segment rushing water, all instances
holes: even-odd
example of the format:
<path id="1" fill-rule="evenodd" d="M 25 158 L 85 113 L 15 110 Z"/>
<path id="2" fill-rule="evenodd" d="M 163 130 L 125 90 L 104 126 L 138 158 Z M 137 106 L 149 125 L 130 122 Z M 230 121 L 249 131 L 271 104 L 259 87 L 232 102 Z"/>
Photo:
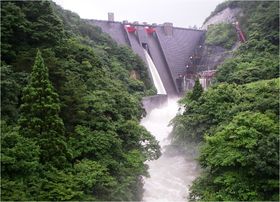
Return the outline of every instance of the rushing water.
<path id="1" fill-rule="evenodd" d="M 153 61 L 148 53 L 146 49 L 143 48 L 144 52 L 149 68 L 154 84 L 157 90 L 157 94 L 165 94 L 166 96 L 166 91 L 164 87 L 158 72 L 153 62 Z"/>
<path id="2" fill-rule="evenodd" d="M 160 158 L 156 160 L 147 162 L 149 166 L 149 172 L 150 176 L 149 178 L 145 178 L 144 187 L 143 201 L 186 201 L 188 194 L 188 187 L 197 175 L 198 173 L 196 163 L 191 156 L 189 159 L 186 154 L 180 154 L 177 149 L 171 146 L 168 137 L 172 130 L 172 126 L 168 126 L 171 119 L 174 118 L 178 110 L 178 103 L 177 105 L 178 97 L 173 99 L 168 99 L 167 103 L 156 108 L 148 112 L 146 117 L 142 119 L 141 124 L 157 138 L 162 148 L 162 154 Z M 148 52 L 144 49 L 145 55 L 152 78 L 158 94 L 162 94 L 166 95 L 166 91 L 155 66 Z"/>
<path id="3" fill-rule="evenodd" d="M 195 161 L 191 158 L 186 158 L 186 155 L 179 154 L 179 152 L 174 153 L 174 149 L 171 155 L 166 148 L 170 145 L 170 140 L 168 140 L 168 136 L 173 128 L 168 125 L 171 119 L 177 114 L 178 108 L 177 99 L 169 99 L 167 104 L 158 108 L 154 109 L 148 113 L 146 117 L 142 119 L 141 124 L 154 135 L 161 145 L 163 154 L 159 159 L 152 161 L 148 162 L 149 167 L 149 171 L 150 177 L 145 179 L 143 201 L 187 201 L 188 187 L 197 175 L 198 174 L 197 165 Z"/>

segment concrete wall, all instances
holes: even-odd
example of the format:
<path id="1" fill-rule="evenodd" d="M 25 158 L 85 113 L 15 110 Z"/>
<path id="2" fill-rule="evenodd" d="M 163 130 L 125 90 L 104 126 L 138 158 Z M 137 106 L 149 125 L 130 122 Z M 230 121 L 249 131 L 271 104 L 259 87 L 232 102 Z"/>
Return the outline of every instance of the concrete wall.
<path id="1" fill-rule="evenodd" d="M 154 33 L 153 35 L 149 35 L 148 38 L 148 46 L 151 57 L 157 69 L 164 86 L 167 93 L 170 96 L 176 95 L 177 93 L 176 87 L 174 82 L 171 76 L 171 73 L 165 57 L 163 53 L 162 49 L 160 45 L 156 34 Z"/>
<path id="2" fill-rule="evenodd" d="M 173 28 L 173 32 L 172 36 L 165 34 L 163 27 L 156 27 L 159 43 L 162 49 L 171 73 L 172 78 L 174 83 L 176 83 L 176 79 L 178 78 L 179 74 L 183 74 L 187 72 L 186 65 L 190 57 L 193 53 L 195 49 L 199 44 L 201 38 L 204 34 L 204 32 L 200 30 L 187 29 L 179 28 Z M 179 90 L 177 84 L 176 86 L 177 91 Z"/>
<path id="3" fill-rule="evenodd" d="M 129 45 L 127 40 L 125 36 L 124 28 L 123 27 L 124 25 L 120 22 L 105 21 L 101 20 L 88 20 L 89 24 L 100 27 L 102 30 L 104 32 L 110 35 L 118 44 L 125 45 Z"/>
<path id="4" fill-rule="evenodd" d="M 130 46 L 135 53 L 136 53 L 146 62 L 145 56 L 143 50 L 143 43 L 147 46 L 148 51 L 158 71 L 168 95 L 174 95 L 179 93 L 179 89 L 176 80 L 180 74 L 186 74 L 186 65 L 189 58 L 193 53 L 195 48 L 198 46 L 204 34 L 204 31 L 200 30 L 189 29 L 173 27 L 172 23 L 166 23 L 163 25 L 153 25 L 156 31 L 149 35 L 145 30 L 146 24 L 139 25 L 137 21 L 131 25 L 136 27 L 136 31 L 131 33 L 127 32 L 124 25 L 129 23 L 124 23 L 118 22 L 94 20 L 90 20 L 89 23 L 93 25 L 98 26 L 105 32 L 109 34 L 118 44 Z"/>

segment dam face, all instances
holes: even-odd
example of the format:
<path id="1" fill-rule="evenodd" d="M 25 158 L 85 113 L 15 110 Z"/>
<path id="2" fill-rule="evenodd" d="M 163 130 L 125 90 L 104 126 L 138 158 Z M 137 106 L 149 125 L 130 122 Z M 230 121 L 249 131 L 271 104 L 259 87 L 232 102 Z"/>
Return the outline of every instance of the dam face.
<path id="1" fill-rule="evenodd" d="M 166 92 L 168 96 L 176 96 L 182 92 L 182 76 L 189 73 L 188 64 L 194 52 L 201 44 L 205 31 L 192 29 L 173 27 L 172 23 L 165 23 L 162 25 L 156 25 L 140 24 L 136 22 L 132 24 L 127 22 L 114 22 L 111 16 L 108 21 L 96 20 L 89 20 L 88 22 L 93 25 L 100 27 L 102 31 L 108 34 L 119 44 L 129 46 L 135 53 L 139 55 L 148 66 L 148 62 L 146 58 L 145 51 L 147 51 L 155 66 L 161 79 Z"/>

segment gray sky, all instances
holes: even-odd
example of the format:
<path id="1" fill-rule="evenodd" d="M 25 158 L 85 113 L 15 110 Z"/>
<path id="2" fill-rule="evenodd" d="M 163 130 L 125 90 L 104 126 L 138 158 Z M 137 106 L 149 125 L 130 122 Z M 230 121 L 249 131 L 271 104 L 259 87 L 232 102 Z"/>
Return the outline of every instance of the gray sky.
<path id="1" fill-rule="evenodd" d="M 202 26 L 202 24 L 206 17 L 208 17 L 218 4 L 225 0 L 54 0 L 57 4 L 62 6 L 65 9 L 70 10 L 78 14 L 81 18 L 92 19 L 107 20 L 107 13 L 112 11 L 115 15 L 115 21 L 120 21 L 127 20 L 130 22 L 136 21 L 161 24 L 165 22 L 172 22 L 174 26 L 181 27 L 187 27 L 196 25 L 198 27 Z"/>

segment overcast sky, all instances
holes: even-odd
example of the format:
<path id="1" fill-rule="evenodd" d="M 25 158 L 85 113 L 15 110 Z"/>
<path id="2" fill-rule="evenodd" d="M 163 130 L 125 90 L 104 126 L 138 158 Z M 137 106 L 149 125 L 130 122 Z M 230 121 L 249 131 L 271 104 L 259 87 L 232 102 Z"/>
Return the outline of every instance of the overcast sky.
<path id="1" fill-rule="evenodd" d="M 92 19 L 107 20 L 107 12 L 113 12 L 115 16 L 115 21 L 120 21 L 127 20 L 130 22 L 138 21 L 141 22 L 154 23 L 161 24 L 165 22 L 172 22 L 174 26 L 181 27 L 187 27 L 196 25 L 198 27 L 202 26 L 202 24 L 206 17 L 208 17 L 218 4 L 225 0 L 54 0 L 57 4 L 61 6 L 65 9 L 70 10 L 78 14 L 81 18 Z"/>

